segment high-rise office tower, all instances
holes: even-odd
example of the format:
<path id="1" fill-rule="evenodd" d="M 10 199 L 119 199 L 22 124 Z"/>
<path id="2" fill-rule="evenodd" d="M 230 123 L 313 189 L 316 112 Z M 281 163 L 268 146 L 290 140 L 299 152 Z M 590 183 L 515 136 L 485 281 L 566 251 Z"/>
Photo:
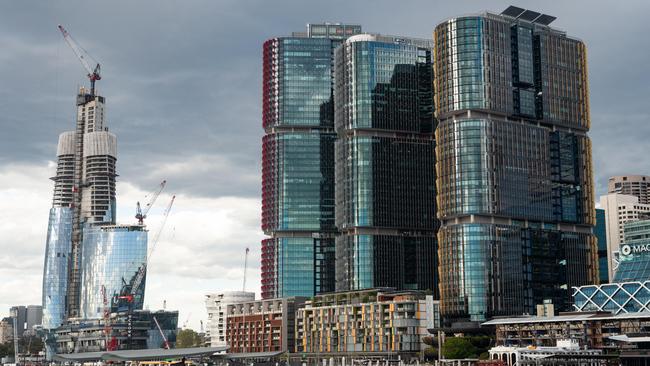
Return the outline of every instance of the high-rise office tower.
<path id="1" fill-rule="evenodd" d="M 59 136 L 57 152 L 57 165 L 56 176 L 52 178 L 54 182 L 54 192 L 53 205 L 49 213 L 49 218 L 44 265 L 42 299 L 43 313 L 43 329 L 54 329 L 61 325 L 66 316 L 66 300 L 69 262 L 71 258 L 72 210 L 72 197 L 74 173 L 74 150 L 75 132 L 65 132 Z"/>
<path id="2" fill-rule="evenodd" d="M 53 329 L 60 325 L 65 318 L 79 316 L 79 303 L 80 299 L 82 230 L 84 225 L 115 224 L 115 187 L 116 137 L 105 128 L 105 97 L 91 94 L 87 89 L 81 87 L 77 96 L 76 131 L 65 132 L 60 135 L 57 151 L 57 167 L 56 176 L 51 179 L 55 181 L 53 204 L 50 213 L 43 279 L 43 325 L 45 329 Z"/>
<path id="3" fill-rule="evenodd" d="M 583 42 L 549 26 L 555 17 L 515 7 L 510 7 L 499 15 L 487 13 L 448 19 L 434 29 L 434 62 L 436 111 L 438 118 L 436 137 L 437 208 L 441 226 L 438 234 L 441 313 L 449 323 L 460 321 L 480 321 L 499 315 L 534 313 L 535 305 L 549 299 L 560 309 L 567 309 L 571 286 L 597 283 L 597 246 L 592 232 L 595 220 L 591 143 L 587 133 L 590 127 L 586 48 Z"/>
<path id="4" fill-rule="evenodd" d="M 72 212 L 72 223 L 70 260 L 68 270 L 68 279 L 66 299 L 66 307 L 67 317 L 72 318 L 79 316 L 81 285 L 81 250 L 83 238 L 82 233 L 84 224 L 115 224 L 115 188 L 116 136 L 108 131 L 104 126 L 105 122 L 105 98 L 94 94 L 94 90 L 89 91 L 82 87 L 77 97 L 76 131 L 74 133 L 74 165 L 72 185 L 72 201 L 70 205 Z"/>
<path id="5" fill-rule="evenodd" d="M 130 287 L 136 279 L 138 271 L 145 267 L 147 255 L 147 231 L 143 225 L 116 225 L 116 204 L 115 189 L 117 145 L 116 136 L 108 131 L 105 120 L 105 97 L 93 94 L 82 87 L 77 96 L 76 130 L 62 133 L 59 137 L 57 153 L 57 167 L 54 188 L 53 206 L 50 211 L 43 280 L 43 329 L 53 330 L 69 319 L 76 318 L 89 319 L 102 317 L 105 309 L 116 310 L 121 304 L 116 298 L 126 290 L 135 295 L 131 307 L 136 310 L 142 308 L 144 297 L 144 275 L 140 276 L 138 287 L 134 289 Z"/>
<path id="6" fill-rule="evenodd" d="M 634 175 L 626 175 L 624 176 L 618 176 L 610 177 L 608 181 L 608 193 L 616 193 L 635 196 L 639 198 L 639 203 L 644 204 L 650 204 L 650 176 Z"/>
<path id="7" fill-rule="evenodd" d="M 24 306 L 14 306 L 10 308 L 10 315 L 13 320 L 13 324 L 15 332 L 16 337 L 21 338 L 23 334 L 27 328 L 27 308 Z"/>
<path id="8" fill-rule="evenodd" d="M 334 238 L 336 230 L 334 223 L 334 126 L 332 93 L 333 55 L 335 47 L 350 35 L 360 33 L 361 27 L 357 25 L 327 24 L 309 24 L 306 33 L 296 33 L 291 36 L 268 39 L 263 46 L 263 125 L 265 132 L 262 151 L 262 228 L 269 238 L 262 240 L 262 298 L 296 296 L 311 296 L 317 293 L 334 290 Z"/>
<path id="9" fill-rule="evenodd" d="M 335 128 L 337 135 L 335 151 L 335 173 L 336 223 L 339 233 L 336 238 L 336 291 L 363 289 L 377 287 L 393 287 L 399 289 L 437 290 L 436 260 L 435 175 L 434 143 L 432 131 L 434 126 L 431 55 L 433 46 L 431 41 L 389 36 L 363 34 L 350 37 L 336 50 L 335 65 Z"/>

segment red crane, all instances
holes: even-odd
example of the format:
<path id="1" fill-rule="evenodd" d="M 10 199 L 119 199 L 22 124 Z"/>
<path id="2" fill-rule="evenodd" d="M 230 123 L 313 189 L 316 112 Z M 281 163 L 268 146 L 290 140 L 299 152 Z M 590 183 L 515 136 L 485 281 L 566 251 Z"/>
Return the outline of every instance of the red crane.
<path id="1" fill-rule="evenodd" d="M 70 34 L 62 25 L 57 25 L 62 34 L 66 42 L 70 47 L 80 61 L 87 72 L 87 77 L 89 78 L 91 85 L 91 95 L 95 96 L 95 81 L 101 80 L 100 69 L 100 65 L 93 57 L 88 54 L 89 53 L 75 41 Z M 97 65 L 94 68 L 88 63 L 88 60 L 90 60 Z"/>
<path id="2" fill-rule="evenodd" d="M 102 285 L 101 291 L 103 299 L 103 303 L 104 307 L 103 312 L 104 323 L 105 345 L 106 351 L 112 351 L 116 349 L 117 343 L 116 338 L 112 334 L 112 328 L 110 322 L 110 309 L 108 305 L 107 295 L 106 293 L 106 289 L 104 285 Z"/>

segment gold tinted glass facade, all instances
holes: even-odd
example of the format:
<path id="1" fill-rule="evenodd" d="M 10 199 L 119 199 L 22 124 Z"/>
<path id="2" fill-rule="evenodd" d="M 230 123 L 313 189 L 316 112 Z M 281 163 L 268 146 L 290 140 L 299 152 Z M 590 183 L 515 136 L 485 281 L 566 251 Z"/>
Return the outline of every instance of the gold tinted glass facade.
<path id="1" fill-rule="evenodd" d="M 438 123 L 435 135 L 437 206 L 441 227 L 438 233 L 441 313 L 449 323 L 459 320 L 481 321 L 497 315 L 532 313 L 536 304 L 550 298 L 561 311 L 568 308 L 570 286 L 597 282 L 596 246 L 592 230 L 595 220 L 591 143 L 587 134 L 589 127 L 589 110 L 585 45 L 550 27 L 502 15 L 484 14 L 451 19 L 437 26 L 433 34 L 435 45 L 433 57 L 435 100 Z"/>

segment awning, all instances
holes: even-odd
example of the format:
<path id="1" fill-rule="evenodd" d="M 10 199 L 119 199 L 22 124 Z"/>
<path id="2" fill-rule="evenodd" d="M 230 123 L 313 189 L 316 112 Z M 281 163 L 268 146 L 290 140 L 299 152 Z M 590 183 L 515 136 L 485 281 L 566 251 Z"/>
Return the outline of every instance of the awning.
<path id="1" fill-rule="evenodd" d="M 286 352 L 283 351 L 278 351 L 274 352 L 267 352 L 245 353 L 236 353 L 224 354 L 223 357 L 229 359 L 260 359 L 271 358 L 279 356 Z"/>
<path id="2" fill-rule="evenodd" d="M 211 356 L 217 353 L 228 350 L 226 345 L 221 347 L 205 347 L 187 348 L 165 349 L 149 349 L 135 350 L 113 351 L 61 354 L 54 355 L 54 360 L 61 361 L 77 361 L 81 362 L 86 361 L 96 361 L 100 360 L 109 361 L 138 361 L 157 360 L 187 358 L 205 356 Z M 222 357 L 226 355 L 221 354 Z"/>

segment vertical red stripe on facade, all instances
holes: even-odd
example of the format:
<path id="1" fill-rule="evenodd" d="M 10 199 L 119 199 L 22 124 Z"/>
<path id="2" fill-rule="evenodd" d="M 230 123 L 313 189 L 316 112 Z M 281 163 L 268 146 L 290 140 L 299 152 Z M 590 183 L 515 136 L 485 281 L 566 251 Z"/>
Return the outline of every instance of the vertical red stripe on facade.
<path id="1" fill-rule="evenodd" d="M 267 133 L 263 138 L 262 145 L 262 211 L 261 224 L 262 230 L 268 233 L 277 228 L 277 210 L 278 204 L 277 179 L 278 175 L 276 137 L 269 129 L 278 124 L 279 116 L 279 100 L 278 96 L 279 87 L 278 57 L 280 40 L 276 38 L 265 41 L 263 48 L 263 67 L 262 124 Z M 277 293 L 275 277 L 275 239 L 270 238 L 262 241 L 261 260 L 261 292 L 263 300 L 276 297 Z"/>
<path id="2" fill-rule="evenodd" d="M 263 299 L 275 298 L 277 293 L 275 278 L 275 246 L 276 239 L 270 238 L 262 240 L 261 261 L 261 294 Z"/>
<path id="3" fill-rule="evenodd" d="M 262 115 L 263 128 L 267 128 L 276 125 L 278 121 L 278 108 L 279 78 L 278 67 L 279 39 L 270 39 L 265 42 L 263 46 L 263 84 L 262 88 L 263 92 L 262 101 Z"/>

